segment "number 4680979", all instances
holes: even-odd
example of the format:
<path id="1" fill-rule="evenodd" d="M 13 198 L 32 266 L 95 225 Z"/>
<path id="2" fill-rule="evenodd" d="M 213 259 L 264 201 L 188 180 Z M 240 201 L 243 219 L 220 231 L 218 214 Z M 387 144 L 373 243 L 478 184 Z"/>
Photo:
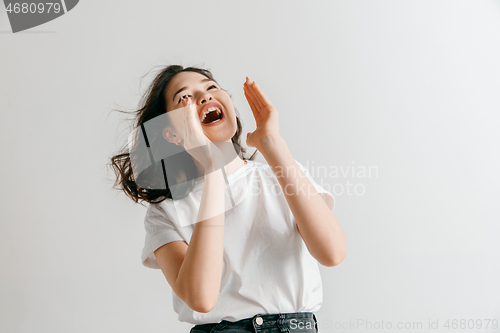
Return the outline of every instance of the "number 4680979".
<path id="1" fill-rule="evenodd" d="M 33 14 L 38 13 L 59 13 L 61 10 L 61 5 L 58 3 L 41 3 L 35 4 L 37 3 L 9 3 L 5 10 L 9 13 L 17 13 L 15 14 L 21 13 L 25 14 L 29 13 Z"/>

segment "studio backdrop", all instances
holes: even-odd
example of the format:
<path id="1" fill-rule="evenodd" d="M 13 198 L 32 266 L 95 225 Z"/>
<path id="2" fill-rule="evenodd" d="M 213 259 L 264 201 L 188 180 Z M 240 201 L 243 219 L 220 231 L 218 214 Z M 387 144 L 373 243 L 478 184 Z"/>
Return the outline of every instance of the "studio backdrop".
<path id="1" fill-rule="evenodd" d="M 500 318 L 499 211 L 500 189 L 499 156 L 500 64 L 500 2 L 491 0 L 382 1 L 63 1 L 51 4 L 29 1 L 0 3 L 0 126 L 2 183 L 0 218 L 0 332 L 188 332 L 193 325 L 179 321 L 173 307 L 171 289 L 161 271 L 141 265 L 141 253 L 145 239 L 144 218 L 148 206 L 135 203 L 112 185 L 116 179 L 109 160 L 130 138 L 133 114 L 156 72 L 167 65 L 196 66 L 211 70 L 220 85 L 228 92 L 243 124 L 242 145 L 250 155 L 256 149 L 246 146 L 246 134 L 255 130 L 255 121 L 242 89 L 246 76 L 256 81 L 279 112 L 280 132 L 294 158 L 308 170 L 312 178 L 335 197 L 335 215 L 347 237 L 347 256 L 339 266 L 320 266 L 324 300 L 317 314 L 319 332 L 378 332 L 392 329 L 407 332 L 466 331 L 497 332 Z M 256 154 L 256 161 L 267 163 L 262 154 Z"/>

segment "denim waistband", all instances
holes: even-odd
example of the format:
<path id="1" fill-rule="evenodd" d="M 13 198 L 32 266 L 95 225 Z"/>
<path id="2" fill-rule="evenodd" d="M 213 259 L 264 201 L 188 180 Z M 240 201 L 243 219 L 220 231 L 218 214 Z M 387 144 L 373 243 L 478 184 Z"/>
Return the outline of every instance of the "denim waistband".
<path id="1" fill-rule="evenodd" d="M 191 330 L 191 332 L 217 332 L 225 329 L 234 328 L 238 328 L 245 329 L 249 332 L 257 332 L 265 330 L 263 329 L 277 328 L 284 332 L 293 331 L 293 329 L 311 329 L 310 332 L 317 332 L 318 330 L 316 316 L 311 312 L 294 312 L 292 313 L 262 314 L 257 314 L 252 317 L 239 320 L 234 322 L 223 320 L 218 323 L 212 323 L 195 325 Z"/>

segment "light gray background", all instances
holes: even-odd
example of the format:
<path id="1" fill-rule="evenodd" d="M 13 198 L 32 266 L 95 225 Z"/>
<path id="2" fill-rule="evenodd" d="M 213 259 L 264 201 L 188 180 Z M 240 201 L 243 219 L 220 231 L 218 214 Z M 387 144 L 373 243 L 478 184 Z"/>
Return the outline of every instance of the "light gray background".
<path id="1" fill-rule="evenodd" d="M 499 175 L 500 1 L 180 1 L 81 1 L 69 14 L 23 33 L 11 34 L 4 8 L 0 5 L 0 129 L 2 173 L 0 251 L 0 332 L 188 332 L 191 324 L 179 323 L 171 305 L 171 290 L 161 272 L 143 267 L 139 261 L 145 235 L 143 220 L 146 209 L 111 188 L 114 173 L 105 165 L 130 133 L 125 116 L 111 109 L 133 110 L 152 76 L 140 77 L 157 65 L 173 64 L 206 66 L 230 93 L 244 123 L 243 137 L 256 126 L 241 89 L 246 75 L 257 82 L 279 111 L 281 132 L 295 158 L 305 165 L 367 168 L 374 165 L 379 173 L 365 178 L 350 175 L 337 177 L 313 176 L 319 182 L 338 190 L 335 214 L 348 236 L 348 256 L 341 265 L 331 268 L 321 267 L 324 289 L 324 304 L 317 314 L 320 332 L 334 332 L 334 326 L 365 319 L 374 323 L 423 322 L 423 329 L 403 331 L 427 331 L 429 320 L 438 322 L 441 331 L 447 319 L 500 319 Z M 338 194 L 349 183 L 365 190 L 363 195 Z M 336 330 L 355 333 L 364 327 Z"/>

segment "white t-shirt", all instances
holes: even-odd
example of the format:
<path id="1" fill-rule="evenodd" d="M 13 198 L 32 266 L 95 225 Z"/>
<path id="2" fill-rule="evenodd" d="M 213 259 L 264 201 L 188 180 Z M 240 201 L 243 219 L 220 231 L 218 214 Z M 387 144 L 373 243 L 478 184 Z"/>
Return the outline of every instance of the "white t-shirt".
<path id="1" fill-rule="evenodd" d="M 226 186 L 226 205 L 224 233 L 223 267 L 220 291 L 216 306 L 208 313 L 197 312 L 188 307 L 172 290 L 173 306 L 179 321 L 195 324 L 216 323 L 222 320 L 235 321 L 253 316 L 258 313 L 317 312 L 323 303 L 322 284 L 318 263 L 310 254 L 296 227 L 296 223 L 277 178 L 268 164 L 250 160 L 227 177 L 230 186 Z M 196 179 L 195 188 L 183 199 L 173 201 L 169 199 L 157 204 L 149 204 L 145 218 L 146 237 L 141 259 L 145 267 L 160 269 L 153 252 L 163 245 L 173 241 L 182 240 L 189 244 L 197 215 L 203 189 L 204 177 Z M 296 160 L 298 165 L 324 199 L 330 209 L 334 210 L 334 196 L 315 182 L 307 170 Z M 233 201 L 228 200 L 230 191 Z"/>

